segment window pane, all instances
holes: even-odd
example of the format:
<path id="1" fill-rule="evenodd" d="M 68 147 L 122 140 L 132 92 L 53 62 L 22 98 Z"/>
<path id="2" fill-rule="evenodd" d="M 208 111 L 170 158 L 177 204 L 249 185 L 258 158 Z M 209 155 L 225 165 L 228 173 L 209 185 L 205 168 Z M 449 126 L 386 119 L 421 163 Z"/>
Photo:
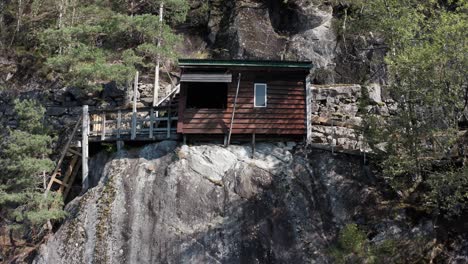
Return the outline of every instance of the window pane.
<path id="1" fill-rule="evenodd" d="M 266 84 L 255 84 L 255 106 L 258 107 L 265 107 L 266 105 Z"/>

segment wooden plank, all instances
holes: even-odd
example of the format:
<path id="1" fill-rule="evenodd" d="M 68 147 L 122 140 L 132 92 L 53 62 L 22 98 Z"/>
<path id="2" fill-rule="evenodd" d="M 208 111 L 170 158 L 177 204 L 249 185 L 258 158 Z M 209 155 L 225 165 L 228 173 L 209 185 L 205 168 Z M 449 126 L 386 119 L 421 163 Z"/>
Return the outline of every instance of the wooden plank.
<path id="1" fill-rule="evenodd" d="M 300 92 L 305 93 L 305 89 L 304 86 L 284 86 L 270 85 L 266 84 L 268 85 L 267 89 L 269 90 L 267 91 L 280 92 L 295 92 L 299 93 Z M 245 93 L 245 92 L 249 92 L 250 93 L 254 91 L 254 84 L 247 86 L 241 86 L 240 88 L 240 92 Z M 228 93 L 232 93 L 234 91 L 232 90 L 228 90 Z"/>
<path id="2" fill-rule="evenodd" d="M 262 81 L 270 86 L 302 86 L 304 85 L 303 76 L 299 78 L 291 78 L 288 80 L 284 79 L 283 75 L 282 77 L 278 77 L 276 78 L 281 78 L 281 80 L 275 80 L 274 77 L 265 77 L 266 81 Z M 246 86 L 252 86 L 256 83 L 263 82 L 261 81 L 244 80 L 241 84 L 241 87 Z"/>
<path id="3" fill-rule="evenodd" d="M 274 99 L 272 98 L 267 100 L 267 108 L 272 106 L 275 105 L 281 106 L 286 104 L 287 105 L 301 106 L 306 104 L 305 99 L 296 100 L 287 98 L 279 99 Z M 238 100 L 237 102 L 239 105 L 244 104 L 252 105 L 253 107 L 254 100 L 253 96 L 252 98 L 240 98 L 236 99 Z M 227 103 L 228 101 L 228 105 L 233 103 L 235 99 L 232 99 L 228 98 Z"/>
<path id="4" fill-rule="evenodd" d="M 138 86 L 139 72 L 137 71 L 135 75 L 134 83 L 133 88 L 133 96 L 132 113 L 131 134 L 131 138 L 132 140 L 135 139 L 136 135 L 137 117 L 137 100 Z"/>
<path id="5" fill-rule="evenodd" d="M 69 147 L 68 152 L 74 155 L 82 156 L 81 155 L 81 153 L 71 148 L 70 149 Z"/>
<path id="6" fill-rule="evenodd" d="M 125 108 L 111 108 L 109 109 L 101 109 L 97 110 L 89 111 L 89 114 L 102 114 L 103 112 L 108 113 L 116 113 L 120 110 L 123 113 L 132 113 L 134 109 L 130 108 L 131 109 Z M 166 111 L 168 107 L 164 106 L 158 106 L 153 108 L 155 111 Z M 138 109 L 140 113 L 141 112 L 145 112 L 149 113 L 149 112 L 152 108 L 153 107 L 142 107 Z M 175 108 L 178 106 L 171 106 L 171 108 Z"/>
<path id="7" fill-rule="evenodd" d="M 261 134 L 280 135 L 303 135 L 306 133 L 305 129 L 249 129 L 239 129 L 233 128 L 232 133 L 232 135 L 241 134 L 252 134 L 254 131 L 257 135 Z M 214 128 L 210 129 L 192 129 L 184 128 L 184 134 L 222 134 L 226 133 L 226 131 L 222 129 L 218 129 Z"/>
<path id="8" fill-rule="evenodd" d="M 83 112 L 82 135 L 82 186 L 83 192 L 87 190 L 89 186 L 88 175 L 89 173 L 88 168 L 89 150 L 88 145 L 89 125 L 89 121 L 88 106 L 84 104 L 83 108 Z"/>
<path id="9" fill-rule="evenodd" d="M 180 96 L 179 105 L 178 114 L 181 118 L 178 120 L 177 125 L 177 133 L 183 133 L 183 122 L 182 120 L 185 114 L 186 114 L 185 109 L 186 111 L 186 86 L 185 86 L 181 84 L 179 96 Z"/>
<path id="10" fill-rule="evenodd" d="M 296 109 L 301 110 L 306 108 L 305 105 L 306 104 L 297 105 L 293 105 L 285 103 L 283 104 L 268 104 L 267 107 L 259 108 L 261 107 L 254 108 L 253 105 L 249 104 L 238 104 L 237 107 L 239 110 L 242 109 L 260 109 L 256 111 L 262 111 L 268 109 L 274 110 L 281 109 Z M 228 111 L 232 111 L 233 109 L 229 104 L 228 107 L 225 109 Z"/>
<path id="11" fill-rule="evenodd" d="M 297 109 L 295 108 L 278 108 L 274 109 L 270 108 L 256 108 L 250 107 L 252 108 L 240 109 L 236 109 L 236 113 L 255 114 L 268 114 L 266 113 L 275 114 L 305 114 L 305 108 L 306 107 Z M 187 109 L 185 114 L 184 115 L 184 116 L 188 116 L 190 114 L 230 114 L 232 109 L 233 108 L 230 108 L 226 109 Z"/>
<path id="12" fill-rule="evenodd" d="M 267 89 L 269 93 L 278 94 L 305 94 L 305 87 L 303 86 L 280 86 L 268 85 L 267 83 Z M 242 94 L 248 93 L 252 94 L 254 91 L 254 85 L 249 86 L 241 86 L 239 92 Z M 234 87 L 229 87 L 228 90 L 228 95 L 235 93 L 235 91 Z"/>
<path id="13" fill-rule="evenodd" d="M 305 124 L 301 123 L 302 124 L 239 124 L 237 123 L 233 125 L 233 129 L 253 129 L 257 128 L 262 129 L 289 129 L 287 128 L 294 129 L 304 129 L 306 128 Z M 191 129 L 216 128 L 225 129 L 230 127 L 225 123 L 209 123 L 207 124 L 186 124 L 184 125 L 184 129 Z"/>
<path id="14" fill-rule="evenodd" d="M 254 156 L 255 152 L 255 133 L 256 132 L 252 133 L 252 153 L 251 158 L 253 159 L 255 155 Z"/>
<path id="15" fill-rule="evenodd" d="M 70 186 L 70 182 L 69 181 L 72 174 L 75 166 L 78 161 L 79 157 L 80 156 L 73 156 L 73 157 L 71 160 L 69 165 L 68 166 L 61 185 L 58 191 L 59 193 L 63 193 L 63 192 L 65 188 L 66 187 Z"/>
<path id="16" fill-rule="evenodd" d="M 154 111 L 155 110 L 151 109 L 150 114 L 150 118 L 149 133 L 149 138 L 152 139 L 153 137 L 154 116 Z"/>
<path id="17" fill-rule="evenodd" d="M 306 97 L 305 95 L 296 95 L 276 94 L 272 94 L 268 93 L 267 95 L 267 99 L 270 100 L 301 100 L 305 101 Z M 240 99 L 252 99 L 254 98 L 254 94 L 253 93 L 251 94 L 243 93 L 245 94 L 239 94 L 238 97 Z M 228 101 L 233 101 L 235 96 L 236 95 L 228 95 Z"/>
<path id="18" fill-rule="evenodd" d="M 106 115 L 104 112 L 102 115 L 102 123 L 101 140 L 105 140 L 106 134 Z"/>
<path id="19" fill-rule="evenodd" d="M 73 172 L 69 181 L 69 183 L 65 190 L 63 194 L 63 198 L 64 200 L 66 199 L 71 188 L 75 180 L 80 168 L 81 168 L 81 160 L 78 160 L 78 162 L 75 167 L 74 166 Z"/>
<path id="20" fill-rule="evenodd" d="M 312 142 L 312 110 L 313 102 L 312 89 L 310 77 L 307 77 L 306 82 L 306 128 L 307 134 L 306 139 L 306 143 L 309 144 Z"/>
<path id="21" fill-rule="evenodd" d="M 236 124 L 249 124 L 262 125 L 266 124 L 277 125 L 283 124 L 296 125 L 300 125 L 304 124 L 304 118 L 290 120 L 292 119 L 246 119 L 236 118 Z M 229 124 L 230 120 L 228 119 L 194 119 L 190 120 L 184 121 L 184 126 L 190 125 L 193 124 L 212 124 L 216 123 L 221 124 Z"/>
<path id="22" fill-rule="evenodd" d="M 276 112 L 270 113 L 272 112 L 262 113 L 255 112 L 249 113 L 238 113 L 239 118 L 244 119 L 305 119 L 305 111 L 301 111 L 301 113 L 288 113 Z M 194 119 L 223 119 L 230 118 L 230 113 L 195 113 L 186 113 L 182 120 L 184 121 Z"/>
<path id="23" fill-rule="evenodd" d="M 121 125 L 122 121 L 121 114 L 122 116 L 121 110 L 118 110 L 117 125 L 117 138 L 120 138 L 121 136 Z"/>
<path id="24" fill-rule="evenodd" d="M 137 114 L 135 111 L 132 116 L 131 133 L 131 138 L 133 141 L 136 137 L 137 118 Z"/>
<path id="25" fill-rule="evenodd" d="M 168 113 L 167 124 L 167 138 L 169 139 L 171 135 L 171 111 L 169 108 L 167 112 Z M 171 101 L 173 99 L 170 99 L 170 103 Z M 171 105 L 171 103 L 168 104 Z"/>
<path id="26" fill-rule="evenodd" d="M 238 82 L 237 87 L 236 94 L 234 102 L 233 109 L 230 126 L 227 142 L 226 146 L 227 144 L 227 147 L 230 143 L 231 136 L 234 122 L 236 107 L 237 103 L 237 99 L 240 86 L 241 78 L 241 73 L 239 73 L 238 76 Z"/>
<path id="27" fill-rule="evenodd" d="M 52 179 L 56 177 L 58 172 L 59 171 L 66 154 L 68 152 L 70 145 L 74 138 L 80 124 L 83 118 L 82 114 L 78 119 L 78 120 L 73 129 L 71 134 L 68 139 L 63 149 L 59 159 L 52 173 L 51 174 L 51 179 L 47 187 L 46 192 L 50 191 L 51 188 L 53 183 Z"/>
<path id="28" fill-rule="evenodd" d="M 133 92 L 132 109 L 132 113 L 136 113 L 137 111 L 137 99 L 138 87 L 139 77 L 139 73 L 140 72 L 136 71 L 135 76 L 133 88 Z"/>

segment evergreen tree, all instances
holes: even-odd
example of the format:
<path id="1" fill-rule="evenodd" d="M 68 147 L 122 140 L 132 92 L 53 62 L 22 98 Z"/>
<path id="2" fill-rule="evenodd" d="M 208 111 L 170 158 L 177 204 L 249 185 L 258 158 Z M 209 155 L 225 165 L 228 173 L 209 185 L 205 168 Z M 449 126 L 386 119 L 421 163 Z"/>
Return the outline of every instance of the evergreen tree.
<path id="1" fill-rule="evenodd" d="M 16 237 L 21 239 L 26 232 L 37 233 L 38 229 L 47 221 L 61 219 L 66 215 L 62 209 L 63 203 L 60 195 L 53 194 L 45 195 L 45 182 L 44 173 L 52 171 L 54 164 L 47 156 L 51 153 L 52 138 L 48 135 L 42 121 L 45 109 L 36 102 L 28 100 L 21 101 L 15 100 L 15 109 L 19 121 L 18 128 L 8 129 L 9 135 L 2 143 L 2 149 L 0 153 L 0 217 L 11 233 L 10 238 L 13 245 Z"/>
<path id="2" fill-rule="evenodd" d="M 170 26 L 166 23 L 160 24 L 158 15 L 151 13 L 138 13 L 137 10 L 146 10 L 151 12 L 159 1 L 143 1 L 136 3 L 132 1 L 113 1 L 107 0 L 89 2 L 77 0 L 76 5 L 65 9 L 74 9 L 64 13 L 58 28 L 48 28 L 39 35 L 44 53 L 48 57 L 47 64 L 66 85 L 92 90 L 100 89 L 102 84 L 112 81 L 124 85 L 133 77 L 136 67 L 152 68 L 156 57 L 159 53 L 163 59 L 168 60 L 175 58 L 174 49 L 181 40 L 172 31 Z M 180 0 L 168 1 L 168 23 L 173 24 L 184 20 L 187 9 L 187 2 Z M 162 46 L 157 45 L 158 40 L 161 40 Z"/>

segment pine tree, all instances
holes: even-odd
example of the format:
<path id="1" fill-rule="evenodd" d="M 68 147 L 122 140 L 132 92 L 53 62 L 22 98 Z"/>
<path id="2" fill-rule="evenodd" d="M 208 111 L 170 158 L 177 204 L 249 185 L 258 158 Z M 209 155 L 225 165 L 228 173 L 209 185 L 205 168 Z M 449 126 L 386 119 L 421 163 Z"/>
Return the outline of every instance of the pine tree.
<path id="1" fill-rule="evenodd" d="M 161 25 L 158 15 L 151 13 L 137 13 L 138 9 L 152 11 L 159 1 L 143 1 L 136 3 L 123 1 L 122 5 L 117 5 L 117 1 L 97 1 L 91 2 L 77 0 L 76 6 L 72 7 L 73 11 L 66 11 L 58 28 L 50 28 L 44 31 L 40 35 L 43 50 L 48 57 L 47 64 L 66 85 L 78 87 L 91 91 L 100 89 L 104 83 L 114 81 L 124 86 L 132 77 L 137 67 L 144 68 L 152 68 L 156 57 L 160 55 L 165 61 L 175 58 L 174 49 L 181 40 L 172 31 L 171 27 L 165 23 Z M 168 7 L 168 23 L 173 24 L 184 20 L 187 9 L 186 1 L 179 0 L 175 1 L 167 1 Z M 156 45 L 160 39 L 162 46 Z"/>
<path id="2" fill-rule="evenodd" d="M 31 100 L 15 100 L 15 109 L 19 121 L 18 128 L 8 128 L 9 134 L 3 144 L 0 154 L 0 215 L 2 222 L 6 223 L 10 233 L 11 244 L 13 245 L 16 238 L 20 239 L 27 233 L 36 234 L 46 221 L 62 219 L 65 215 L 62 199 L 59 195 L 53 194 L 45 195 L 45 182 L 44 173 L 52 171 L 54 164 L 48 157 L 51 152 L 50 147 L 52 140 L 43 124 L 43 117 L 45 109 L 36 102 Z"/>

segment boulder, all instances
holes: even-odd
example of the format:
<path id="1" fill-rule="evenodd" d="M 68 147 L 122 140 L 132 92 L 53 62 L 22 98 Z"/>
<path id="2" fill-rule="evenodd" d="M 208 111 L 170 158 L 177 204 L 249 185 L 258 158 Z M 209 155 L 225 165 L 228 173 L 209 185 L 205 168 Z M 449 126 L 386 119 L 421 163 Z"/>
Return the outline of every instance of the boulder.
<path id="1" fill-rule="evenodd" d="M 381 88 L 382 87 L 378 84 L 375 84 L 375 83 L 366 87 L 367 89 L 368 95 L 368 99 L 369 99 L 371 103 L 373 103 L 377 104 L 382 103 Z"/>
<path id="2" fill-rule="evenodd" d="M 46 115 L 53 116 L 60 116 L 66 114 L 68 110 L 66 107 L 48 107 L 46 110 Z"/>

